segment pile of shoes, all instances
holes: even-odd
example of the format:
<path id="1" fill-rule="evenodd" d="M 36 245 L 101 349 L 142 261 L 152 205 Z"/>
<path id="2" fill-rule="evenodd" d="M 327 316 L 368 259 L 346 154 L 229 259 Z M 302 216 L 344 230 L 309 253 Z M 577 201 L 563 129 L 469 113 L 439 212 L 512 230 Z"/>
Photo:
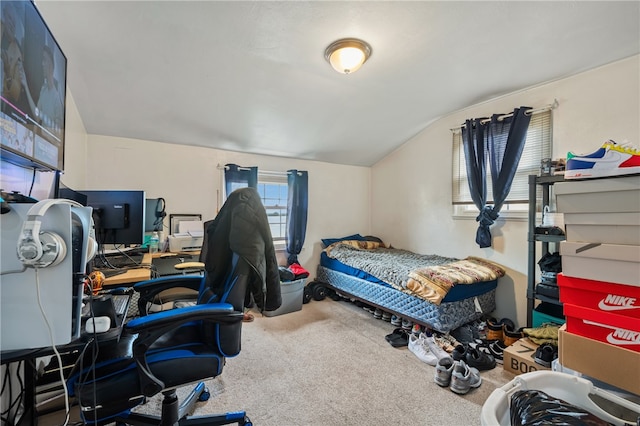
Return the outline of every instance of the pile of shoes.
<path id="1" fill-rule="evenodd" d="M 409 335 L 408 349 L 421 361 L 432 366 L 436 366 L 440 359 L 450 358 L 449 353 L 440 346 L 436 341 L 435 336 L 420 332 L 419 336 L 413 333 Z"/>

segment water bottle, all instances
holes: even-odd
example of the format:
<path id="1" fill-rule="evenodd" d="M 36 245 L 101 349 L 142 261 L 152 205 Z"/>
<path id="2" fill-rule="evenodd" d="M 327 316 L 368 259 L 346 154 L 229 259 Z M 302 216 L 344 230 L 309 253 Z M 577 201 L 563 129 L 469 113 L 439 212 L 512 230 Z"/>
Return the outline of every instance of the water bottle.
<path id="1" fill-rule="evenodd" d="M 153 233 L 150 240 L 149 241 L 149 252 L 150 254 L 157 253 L 159 249 L 159 236 L 158 232 L 153 232 Z"/>

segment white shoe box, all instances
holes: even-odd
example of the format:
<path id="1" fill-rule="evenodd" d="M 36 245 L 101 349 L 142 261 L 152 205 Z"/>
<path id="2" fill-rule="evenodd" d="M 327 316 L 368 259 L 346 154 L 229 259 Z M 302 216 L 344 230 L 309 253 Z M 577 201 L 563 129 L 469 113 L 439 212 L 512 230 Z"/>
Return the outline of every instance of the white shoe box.
<path id="1" fill-rule="evenodd" d="M 640 175 L 638 176 L 627 176 L 559 182 L 554 185 L 554 191 L 556 199 L 556 210 L 561 213 L 605 213 L 640 212 Z M 565 215 L 565 224 L 568 222 Z"/>
<path id="2" fill-rule="evenodd" d="M 640 245 L 623 245 L 562 241 L 560 245 L 560 253 L 562 257 L 562 271 L 565 276 L 636 286 L 640 286 Z"/>
<path id="3" fill-rule="evenodd" d="M 564 213 L 566 240 L 572 242 L 587 242 L 607 244 L 630 245 L 640 245 L 640 212 L 627 212 L 623 213 Z"/>

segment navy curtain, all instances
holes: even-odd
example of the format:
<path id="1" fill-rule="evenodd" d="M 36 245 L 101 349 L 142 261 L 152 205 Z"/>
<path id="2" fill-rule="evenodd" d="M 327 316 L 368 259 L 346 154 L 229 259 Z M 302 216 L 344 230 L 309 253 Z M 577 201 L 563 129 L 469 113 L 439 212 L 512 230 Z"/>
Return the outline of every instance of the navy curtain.
<path id="1" fill-rule="evenodd" d="M 226 198 L 236 189 L 246 187 L 251 187 L 257 190 L 258 180 L 258 167 L 242 167 L 235 164 L 226 164 L 224 170 Z"/>
<path id="2" fill-rule="evenodd" d="M 484 123 L 479 119 L 467 120 L 462 132 L 469 184 L 472 199 L 480 212 L 476 220 L 480 223 L 476 235 L 476 243 L 482 248 L 491 247 L 492 243 L 491 233 L 489 229 L 498 217 L 503 204 L 509 193 L 513 179 L 517 170 L 526 139 L 527 132 L 531 117 L 525 112 L 532 108 L 526 107 L 515 108 L 513 114 L 500 120 L 498 114 L 493 115 L 489 121 Z M 486 158 L 489 159 L 493 197 L 493 206 L 486 205 Z"/>
<path id="3" fill-rule="evenodd" d="M 305 238 L 307 222 L 308 200 L 308 171 L 287 170 L 288 188 L 287 215 L 286 248 L 288 255 L 288 265 L 299 262 L 297 256 L 301 252 Z"/>

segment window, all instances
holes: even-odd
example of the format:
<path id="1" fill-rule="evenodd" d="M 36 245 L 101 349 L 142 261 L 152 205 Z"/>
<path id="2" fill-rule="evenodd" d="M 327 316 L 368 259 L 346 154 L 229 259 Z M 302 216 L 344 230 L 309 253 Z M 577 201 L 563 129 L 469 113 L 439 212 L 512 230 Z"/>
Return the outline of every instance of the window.
<path id="1" fill-rule="evenodd" d="M 258 172 L 258 192 L 265 207 L 273 241 L 285 241 L 287 225 L 287 211 L 288 189 L 287 177 L 286 173 L 264 173 Z"/>
<path id="2" fill-rule="evenodd" d="M 551 158 L 552 148 L 552 110 L 548 109 L 532 115 L 522 156 L 508 196 L 500 213 L 500 217 L 525 217 L 528 209 L 528 176 L 532 174 L 539 174 L 542 159 Z M 473 203 L 469 190 L 464 152 L 462 141 L 462 133 L 454 130 L 453 137 L 453 176 L 452 201 L 454 209 L 454 216 L 469 217 L 476 217 L 479 212 Z M 487 204 L 491 205 L 493 201 L 489 163 L 487 163 Z M 542 197 L 541 188 L 538 188 L 538 201 Z"/>

